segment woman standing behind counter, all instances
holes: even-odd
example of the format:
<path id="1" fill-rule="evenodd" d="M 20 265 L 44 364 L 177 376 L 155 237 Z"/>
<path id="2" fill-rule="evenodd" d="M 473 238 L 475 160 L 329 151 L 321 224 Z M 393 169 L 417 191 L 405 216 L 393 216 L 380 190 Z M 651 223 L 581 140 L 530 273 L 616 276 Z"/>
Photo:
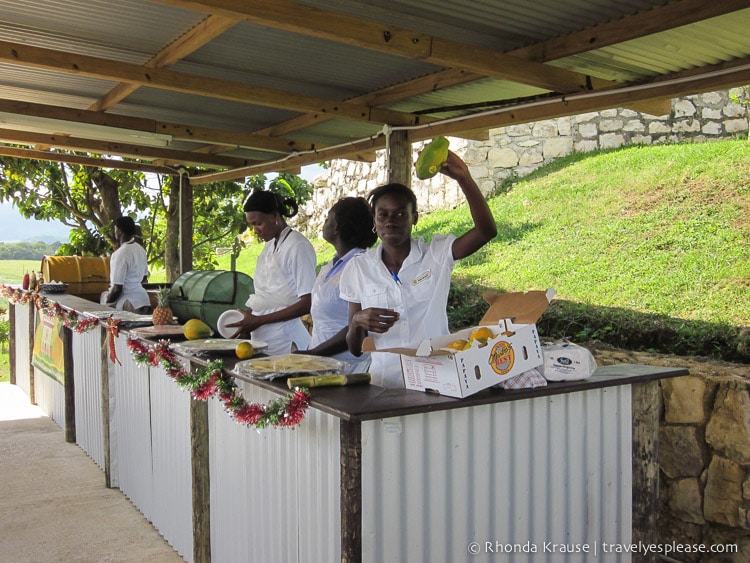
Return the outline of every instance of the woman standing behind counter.
<path id="1" fill-rule="evenodd" d="M 340 297 L 339 281 L 344 267 L 354 257 L 362 253 L 376 242 L 377 236 L 375 232 L 371 208 L 363 197 L 345 197 L 334 204 L 330 209 L 322 229 L 323 238 L 335 247 L 336 252 L 332 260 L 321 268 L 313 288 L 311 312 L 313 326 L 311 344 L 306 353 L 324 356 L 331 356 L 346 363 L 348 367 L 346 371 L 350 373 L 366 371 L 370 362 L 369 355 L 357 357 L 348 351 L 346 336 L 349 322 L 348 317 L 349 304 Z"/>
<path id="2" fill-rule="evenodd" d="M 101 295 L 101 303 L 119 309 L 146 315 L 151 309 L 149 296 L 142 284 L 147 282 L 148 268 L 146 250 L 135 240 L 136 228 L 135 220 L 128 216 L 121 216 L 114 221 L 114 235 L 118 243 L 118 247 L 110 257 L 110 289 Z"/>
<path id="3" fill-rule="evenodd" d="M 300 233 L 287 225 L 286 219 L 295 216 L 298 211 L 298 204 L 291 198 L 283 198 L 271 192 L 255 190 L 249 195 L 243 206 L 247 222 L 265 245 L 257 260 L 253 281 L 255 292 L 249 296 L 246 305 L 250 310 L 242 311 L 244 320 L 229 324 L 227 328 L 238 328 L 237 337 L 248 337 L 268 343 L 267 355 L 290 354 L 293 342 L 300 351 L 308 347 L 310 335 L 301 320 L 302 316 L 310 312 L 312 290 L 316 276 L 316 255 L 312 244 Z"/>
<path id="4" fill-rule="evenodd" d="M 449 152 L 447 160 L 439 171 L 457 181 L 466 198 L 474 224 L 472 228 L 461 235 L 435 235 L 429 243 L 412 239 L 412 229 L 418 218 L 416 196 L 407 186 L 395 183 L 375 188 L 368 197 L 374 211 L 375 226 L 382 244 L 350 261 L 342 275 L 340 296 L 350 302 L 349 314 L 350 324 L 347 336 L 348 348 L 356 355 L 361 354 L 364 337 L 372 335 L 377 349 L 418 345 L 421 341 L 448 333 L 447 302 L 452 271 L 456 261 L 472 254 L 496 236 L 497 230 L 493 216 L 480 190 L 471 176 L 465 163 L 454 152 Z M 372 352 L 372 383 L 385 387 L 404 387 L 398 354 Z"/>

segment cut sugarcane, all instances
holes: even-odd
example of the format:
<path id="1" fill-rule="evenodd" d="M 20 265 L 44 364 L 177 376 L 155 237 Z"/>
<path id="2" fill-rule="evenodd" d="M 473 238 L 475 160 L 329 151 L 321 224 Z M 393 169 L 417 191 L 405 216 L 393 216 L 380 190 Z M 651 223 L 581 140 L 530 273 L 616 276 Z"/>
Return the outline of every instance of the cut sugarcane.
<path id="1" fill-rule="evenodd" d="M 353 374 L 338 374 L 314 376 L 308 376 L 289 378 L 287 380 L 287 384 L 290 389 L 297 387 L 311 387 L 334 386 L 339 386 L 359 384 L 370 384 L 371 377 L 369 373 L 357 373 Z"/>

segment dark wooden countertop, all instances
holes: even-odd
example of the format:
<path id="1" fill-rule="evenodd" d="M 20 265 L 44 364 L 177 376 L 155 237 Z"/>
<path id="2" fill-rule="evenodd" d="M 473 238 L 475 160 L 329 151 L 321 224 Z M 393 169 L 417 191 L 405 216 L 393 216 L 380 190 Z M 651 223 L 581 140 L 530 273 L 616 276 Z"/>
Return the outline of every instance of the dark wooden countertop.
<path id="1" fill-rule="evenodd" d="M 372 385 L 362 385 L 316 388 L 312 390 L 310 403 L 312 407 L 350 422 L 356 422 L 497 403 L 521 400 L 599 388 L 604 388 L 688 375 L 689 371 L 684 368 L 664 367 L 635 364 L 621 364 L 599 367 L 591 377 L 584 380 L 565 382 L 548 382 L 547 386 L 535 389 L 509 390 L 489 388 L 466 398 L 460 399 L 403 389 L 387 389 Z M 222 357 L 226 371 L 235 377 L 256 386 L 281 394 L 288 394 L 285 378 L 274 381 L 257 380 L 232 371 L 237 361 L 234 357 Z M 81 312 L 90 312 L 111 309 L 99 304 L 66 294 L 49 294 L 48 298 L 68 308 Z M 191 361 L 199 365 L 205 365 L 212 357 L 190 356 Z"/>
<path id="2" fill-rule="evenodd" d="M 104 311 L 115 311 L 113 308 L 73 295 L 65 293 L 50 293 L 40 292 L 41 296 L 46 298 L 50 301 L 55 302 L 64 307 L 71 310 L 82 313 Z"/>
<path id="3" fill-rule="evenodd" d="M 586 390 L 624 385 L 687 375 L 689 371 L 684 368 L 664 367 L 635 364 L 621 364 L 599 367 L 591 377 L 584 380 L 565 382 L 548 382 L 547 386 L 535 389 L 509 390 L 489 388 L 469 397 L 460 399 L 404 389 L 387 389 L 372 385 L 356 385 L 339 387 L 312 388 L 310 406 L 350 422 L 364 421 L 489 404 L 521 400 Z M 254 379 L 232 371 L 236 361 L 232 358 L 225 358 L 225 369 L 238 379 L 263 388 L 283 394 L 289 393 L 285 379 L 270 381 Z M 196 359 L 201 363 L 208 360 Z"/>

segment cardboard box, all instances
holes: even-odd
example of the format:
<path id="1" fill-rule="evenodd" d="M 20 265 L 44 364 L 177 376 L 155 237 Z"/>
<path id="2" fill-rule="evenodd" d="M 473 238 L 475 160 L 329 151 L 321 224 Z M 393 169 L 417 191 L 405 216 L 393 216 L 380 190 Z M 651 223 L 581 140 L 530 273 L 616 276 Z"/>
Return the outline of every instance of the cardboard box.
<path id="1" fill-rule="evenodd" d="M 423 341 L 417 348 L 390 348 L 377 351 L 371 339 L 367 338 L 363 344 L 363 351 L 373 351 L 395 353 L 400 355 L 405 388 L 415 390 L 435 392 L 443 395 L 460 398 L 469 396 L 530 369 L 540 366 L 543 362 L 542 347 L 535 324 L 554 296 L 554 290 L 520 293 L 484 294 L 489 308 L 478 326 L 460 330 L 455 333 Z M 459 339 L 468 340 L 470 333 L 482 326 L 490 328 L 495 335 L 484 344 L 476 340 L 469 349 L 460 351 L 445 349 L 448 344 Z"/>

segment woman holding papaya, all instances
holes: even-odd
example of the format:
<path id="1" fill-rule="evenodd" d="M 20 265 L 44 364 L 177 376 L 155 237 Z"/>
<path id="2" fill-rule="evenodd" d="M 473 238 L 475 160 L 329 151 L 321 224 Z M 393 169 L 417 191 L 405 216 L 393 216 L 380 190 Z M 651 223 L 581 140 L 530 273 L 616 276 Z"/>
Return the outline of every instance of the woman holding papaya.
<path id="1" fill-rule="evenodd" d="M 439 167 L 440 172 L 457 181 L 466 198 L 473 221 L 473 227 L 459 236 L 452 234 L 434 236 L 429 243 L 412 238 L 412 230 L 418 219 L 416 196 L 407 186 L 395 183 L 375 188 L 368 197 L 374 213 L 375 229 L 381 241 L 380 245 L 352 259 L 343 272 L 340 284 L 342 298 L 349 302 L 349 326 L 346 337 L 349 349 L 355 355 L 361 354 L 363 340 L 368 335 L 373 338 L 376 350 L 397 346 L 417 346 L 423 339 L 448 334 L 447 301 L 452 270 L 457 260 L 471 255 L 497 235 L 497 229 L 491 211 L 465 163 L 453 151 L 448 151 L 446 159 Z M 384 387 L 404 387 L 398 354 L 372 352 L 371 381 Z"/>
<path id="2" fill-rule="evenodd" d="M 265 245 L 258 258 L 254 274 L 254 293 L 250 295 L 246 303 L 248 310 L 243 311 L 243 320 L 228 324 L 227 328 L 237 328 L 236 337 L 248 337 L 268 343 L 267 355 L 290 354 L 293 342 L 297 349 L 303 350 L 308 347 L 310 335 L 301 320 L 302 316 L 310 312 L 312 288 L 316 277 L 316 255 L 312 244 L 301 234 L 286 223 L 286 219 L 295 216 L 299 210 L 295 199 L 282 197 L 269 191 L 255 190 L 246 199 L 243 206 L 247 222 Z"/>

